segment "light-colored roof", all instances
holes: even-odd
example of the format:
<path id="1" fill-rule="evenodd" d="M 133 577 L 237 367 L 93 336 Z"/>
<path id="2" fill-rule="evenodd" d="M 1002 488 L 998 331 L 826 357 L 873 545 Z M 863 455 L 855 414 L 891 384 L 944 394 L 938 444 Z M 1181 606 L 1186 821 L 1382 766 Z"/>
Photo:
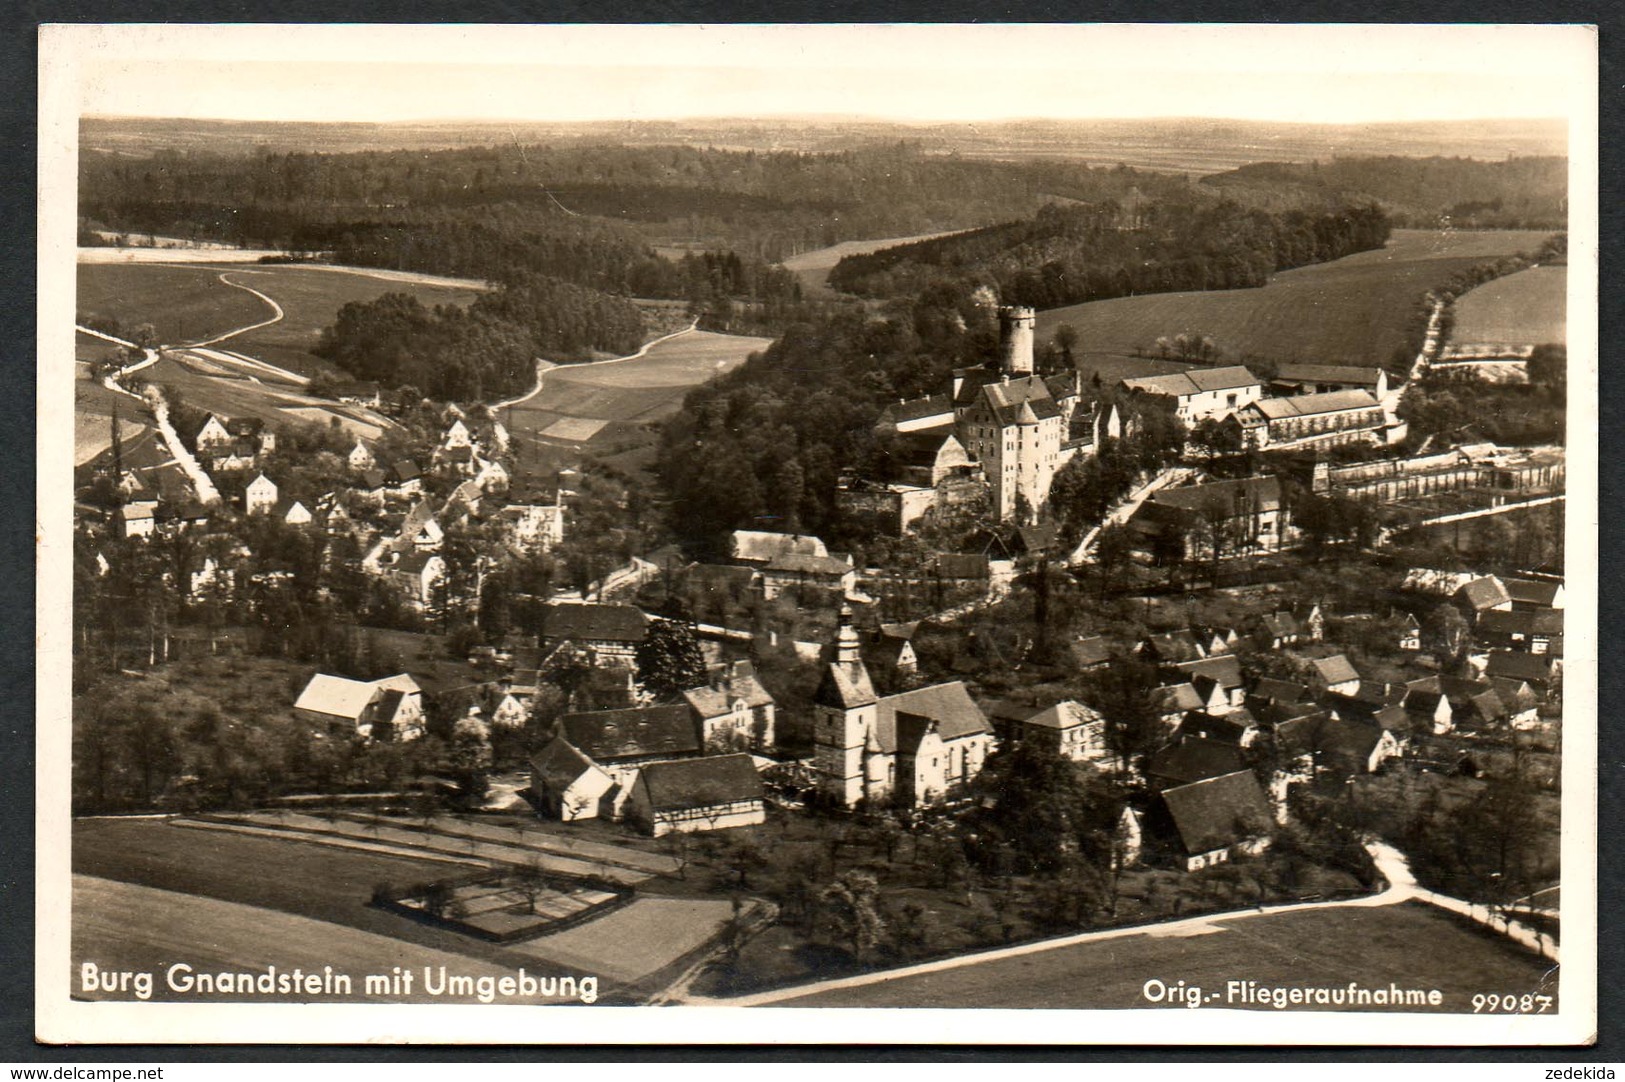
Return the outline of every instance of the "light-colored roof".
<path id="1" fill-rule="evenodd" d="M 1320 678 L 1328 684 L 1334 684 L 1359 680 L 1359 674 L 1344 655 L 1338 654 L 1329 657 L 1313 660 L 1311 665 Z"/>
<path id="2" fill-rule="evenodd" d="M 1079 727 L 1101 721 L 1102 717 L 1098 712 L 1089 707 L 1071 700 L 1066 700 L 1055 704 L 1025 719 L 1023 725 L 1050 729 L 1063 730 Z"/>
<path id="3" fill-rule="evenodd" d="M 896 718 L 899 712 L 922 717 L 938 722 L 938 735 L 945 741 L 979 733 L 990 733 L 991 729 L 984 714 L 971 697 L 962 681 L 953 681 L 884 697 L 878 701 L 876 725 L 878 741 L 883 752 L 897 751 Z"/>
<path id="4" fill-rule="evenodd" d="M 380 691 L 379 685 L 326 674 L 315 674 L 294 703 L 296 709 L 355 720 L 359 718 Z"/>
<path id="5" fill-rule="evenodd" d="M 1260 399 L 1246 407 L 1261 414 L 1269 420 L 1322 415 L 1353 410 L 1379 408 L 1379 403 L 1367 390 L 1346 390 L 1313 394 Z"/>
<path id="6" fill-rule="evenodd" d="M 1239 387 L 1261 385 L 1260 379 L 1242 365 L 1208 369 L 1200 368 L 1158 376 L 1123 379 L 1122 384 L 1129 389 L 1150 394 L 1181 397 Z"/>
<path id="7" fill-rule="evenodd" d="M 821 539 L 815 536 L 789 534 L 765 531 L 735 530 L 731 536 L 731 552 L 736 560 L 766 563 L 780 556 L 792 554 L 828 557 L 828 551 Z"/>

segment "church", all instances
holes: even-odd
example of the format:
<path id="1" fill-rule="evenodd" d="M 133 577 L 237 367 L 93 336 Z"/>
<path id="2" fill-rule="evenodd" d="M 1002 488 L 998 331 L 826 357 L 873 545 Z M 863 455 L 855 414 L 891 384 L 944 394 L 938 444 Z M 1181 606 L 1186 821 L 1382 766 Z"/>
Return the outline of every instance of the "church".
<path id="1" fill-rule="evenodd" d="M 969 782 L 980 772 L 994 740 L 992 728 L 962 682 L 956 681 L 878 697 L 863 659 L 850 608 L 842 607 L 834 652 L 815 697 L 815 764 L 820 790 L 836 803 L 849 808 L 863 802 L 911 807 L 940 803 L 951 791 Z"/>
<path id="2" fill-rule="evenodd" d="M 998 368 L 980 367 L 955 370 L 950 393 L 899 403 L 884 414 L 881 425 L 917 444 L 928 439 L 938 447 L 951 442 L 978 465 L 987 485 L 998 520 L 1030 524 L 1047 501 L 1054 474 L 1078 452 L 1092 453 L 1099 439 L 1093 409 L 1080 410 L 1081 382 L 1076 371 L 1045 378 L 1034 373 L 1035 311 L 1027 307 L 1006 307 L 999 309 L 1001 360 Z"/>

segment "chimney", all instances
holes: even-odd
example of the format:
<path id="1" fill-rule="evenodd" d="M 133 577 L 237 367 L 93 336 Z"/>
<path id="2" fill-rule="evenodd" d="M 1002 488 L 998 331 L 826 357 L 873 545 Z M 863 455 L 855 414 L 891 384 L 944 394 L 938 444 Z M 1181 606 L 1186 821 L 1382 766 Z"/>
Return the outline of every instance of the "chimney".
<path id="1" fill-rule="evenodd" d="M 999 308 L 1000 332 L 1004 373 L 1008 376 L 1030 376 L 1034 370 L 1035 311 L 1031 307 L 1021 306 Z"/>

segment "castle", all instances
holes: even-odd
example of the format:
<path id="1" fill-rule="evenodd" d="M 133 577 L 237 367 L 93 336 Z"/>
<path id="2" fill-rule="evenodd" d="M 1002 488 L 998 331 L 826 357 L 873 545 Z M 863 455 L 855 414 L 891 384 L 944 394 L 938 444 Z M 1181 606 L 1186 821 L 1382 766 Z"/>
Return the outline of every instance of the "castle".
<path id="1" fill-rule="evenodd" d="M 814 759 L 820 790 L 835 803 L 849 808 L 863 801 L 911 807 L 937 803 L 979 774 L 993 742 L 993 730 L 962 682 L 956 681 L 878 697 L 863 659 L 850 609 L 842 607 L 834 652 L 815 697 Z"/>
<path id="2" fill-rule="evenodd" d="M 1046 502 L 1055 473 L 1079 451 L 1091 452 L 1098 442 L 1097 419 L 1092 409 L 1080 416 L 1081 384 L 1076 371 L 1046 378 L 1034 373 L 1035 310 L 1027 307 L 1000 308 L 1001 363 L 998 368 L 980 367 L 955 370 L 949 393 L 899 403 L 884 414 L 881 427 L 916 444 L 928 441 L 939 448 L 951 440 L 977 465 L 989 488 L 992 506 L 1000 521 L 1032 522 Z"/>

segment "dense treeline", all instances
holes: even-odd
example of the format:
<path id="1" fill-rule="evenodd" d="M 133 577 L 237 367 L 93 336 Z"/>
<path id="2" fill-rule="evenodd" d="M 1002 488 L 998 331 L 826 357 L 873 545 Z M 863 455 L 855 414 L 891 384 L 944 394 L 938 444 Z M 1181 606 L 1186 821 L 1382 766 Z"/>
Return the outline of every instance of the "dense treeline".
<path id="1" fill-rule="evenodd" d="M 288 239 L 292 248 L 333 248 L 342 223 L 418 224 L 430 209 L 449 215 L 507 206 L 515 215 L 539 209 L 570 220 L 591 216 L 635 225 L 642 237 L 693 246 L 732 248 L 748 258 L 773 263 L 801 251 L 845 240 L 971 227 L 1031 211 L 1048 198 L 1096 201 L 1138 193 L 1162 199 L 1190 189 L 1184 177 L 1068 162 L 969 161 L 925 153 L 907 142 L 829 153 L 735 151 L 683 146 L 506 146 L 449 150 L 327 154 L 262 152 L 249 155 L 162 152 L 148 159 L 88 151 L 80 157 L 80 213 L 118 230 L 195 235 L 236 242 Z"/>
<path id="2" fill-rule="evenodd" d="M 1047 205 L 1033 218 L 843 258 L 830 274 L 831 286 L 863 295 L 890 296 L 912 292 L 946 272 L 965 280 L 994 286 L 1006 302 L 1048 308 L 1142 293 L 1257 287 L 1275 272 L 1381 247 L 1389 235 L 1389 221 L 1375 205 L 1346 206 L 1317 216 L 1297 210 L 1275 215 L 1227 201 L 1205 204 L 1188 202 L 1144 205 L 1129 211 L 1115 202 L 1078 206 Z"/>
<path id="3" fill-rule="evenodd" d="M 643 320 L 635 306 L 625 300 L 551 279 L 534 276 L 480 297 L 465 310 L 456 306 L 427 307 L 410 294 L 389 293 L 371 302 L 350 302 L 340 309 L 335 323 L 325 328 L 315 352 L 360 379 L 376 381 L 388 387 L 410 386 L 436 400 L 471 401 L 521 392 L 532 384 L 537 357 L 561 361 L 586 357 L 595 351 L 629 353 L 643 341 Z"/>
<path id="4" fill-rule="evenodd" d="M 672 530 L 696 554 L 715 554 L 728 530 L 749 526 L 816 533 L 837 544 L 861 539 L 846 537 L 834 503 L 838 476 L 848 468 L 869 469 L 877 448 L 872 430 L 886 404 L 940 390 L 954 367 L 983 363 L 997 355 L 997 331 L 991 310 L 975 303 L 969 289 L 945 284 L 892 307 L 885 319 L 872 319 L 860 310 L 834 310 L 816 322 L 794 323 L 779 340 L 729 374 L 689 392 L 682 411 L 663 426 L 659 470 L 669 497 Z"/>
<path id="5" fill-rule="evenodd" d="M 1328 162 L 1296 163 L 1257 163 L 1205 178 L 1200 182 L 1230 198 L 1271 209 L 1303 206 L 1316 197 L 1327 202 L 1367 199 L 1379 200 L 1397 228 L 1438 228 L 1445 225 L 1469 228 L 1564 228 L 1567 216 L 1567 159 L 1555 156 L 1516 157 L 1497 162 L 1464 158 L 1388 156 L 1334 159 Z"/>

